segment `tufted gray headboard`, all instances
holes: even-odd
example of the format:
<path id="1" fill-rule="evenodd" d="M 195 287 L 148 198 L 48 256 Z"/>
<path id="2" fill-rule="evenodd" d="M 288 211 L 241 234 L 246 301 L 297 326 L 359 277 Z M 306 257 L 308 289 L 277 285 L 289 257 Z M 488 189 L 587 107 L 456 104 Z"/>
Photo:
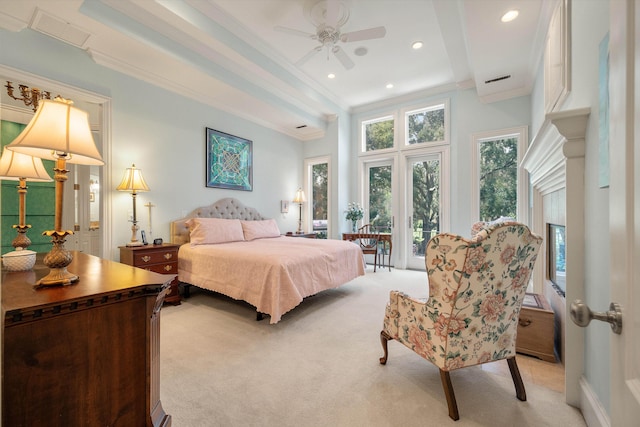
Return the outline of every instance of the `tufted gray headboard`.
<path id="1" fill-rule="evenodd" d="M 189 230 L 185 223 L 189 218 L 219 218 L 230 219 L 253 220 L 260 220 L 265 219 L 256 209 L 246 206 L 234 198 L 223 198 L 208 206 L 200 207 L 194 210 L 185 217 L 175 221 L 171 222 L 171 242 L 177 244 L 183 244 L 189 242 Z"/>

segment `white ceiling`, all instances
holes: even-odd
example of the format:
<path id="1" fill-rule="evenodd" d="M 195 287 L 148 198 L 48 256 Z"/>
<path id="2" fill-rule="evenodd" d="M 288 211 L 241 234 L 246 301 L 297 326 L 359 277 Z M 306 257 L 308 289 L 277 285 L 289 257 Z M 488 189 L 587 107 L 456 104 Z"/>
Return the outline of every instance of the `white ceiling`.
<path id="1" fill-rule="evenodd" d="M 475 88 L 482 102 L 489 102 L 529 94 L 542 52 L 551 9 L 558 0 L 54 0 L 0 0 L 0 27 L 14 32 L 29 28 L 59 39 L 84 50 L 98 63 L 246 118 L 302 140 L 322 136 L 326 123 L 340 110 L 357 111 L 367 105 L 398 101 L 459 88 Z M 277 25 L 313 34 L 316 30 L 304 8 L 311 8 L 319 1 L 328 1 L 349 11 L 348 21 L 340 28 L 341 34 L 381 26 L 386 28 L 385 37 L 348 43 L 337 43 L 354 63 L 353 68 L 346 70 L 335 56 L 323 50 L 301 65 L 295 64 L 320 43 L 312 39 L 274 29 Z M 500 17 L 509 9 L 519 9 L 520 16 L 512 23 L 500 23 Z M 424 43 L 423 49 L 413 50 L 410 44 L 418 39 Z M 366 48 L 367 53 L 361 57 L 354 52 L 359 48 Z M 484 82 L 503 76 L 511 77 L 492 83 Z M 330 72 L 336 74 L 334 79 L 326 78 Z"/>

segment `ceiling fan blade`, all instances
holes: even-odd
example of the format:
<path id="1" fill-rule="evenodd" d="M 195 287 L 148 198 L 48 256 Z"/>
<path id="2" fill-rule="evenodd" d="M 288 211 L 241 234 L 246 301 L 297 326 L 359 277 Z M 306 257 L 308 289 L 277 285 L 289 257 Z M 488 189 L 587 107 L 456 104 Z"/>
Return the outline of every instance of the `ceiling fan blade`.
<path id="1" fill-rule="evenodd" d="M 341 35 L 341 41 L 346 42 L 352 42 L 372 39 L 381 38 L 386 35 L 386 27 L 382 26 L 351 32 L 345 33 Z"/>
<path id="2" fill-rule="evenodd" d="M 300 66 L 301 66 L 313 57 L 322 50 L 323 46 L 317 46 L 296 62 L 295 65 Z"/>
<path id="3" fill-rule="evenodd" d="M 354 67 L 354 63 L 344 51 L 338 46 L 333 46 L 332 51 L 336 57 L 341 63 L 344 67 L 344 68 L 348 70 Z"/>
<path id="4" fill-rule="evenodd" d="M 325 22 L 328 27 L 336 28 L 338 18 L 338 14 L 340 9 L 340 4 L 338 0 L 326 0 Z"/>
<path id="5" fill-rule="evenodd" d="M 307 38 L 312 39 L 317 39 L 317 35 L 315 34 L 308 33 L 303 31 L 291 28 L 279 26 L 274 26 L 274 30 L 278 31 Z"/>

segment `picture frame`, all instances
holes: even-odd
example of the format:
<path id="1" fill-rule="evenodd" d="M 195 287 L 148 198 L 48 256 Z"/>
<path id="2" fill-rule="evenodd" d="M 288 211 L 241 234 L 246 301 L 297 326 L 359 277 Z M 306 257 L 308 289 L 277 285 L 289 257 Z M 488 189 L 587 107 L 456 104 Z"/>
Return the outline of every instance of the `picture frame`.
<path id="1" fill-rule="evenodd" d="M 236 136 L 210 128 L 206 128 L 206 187 L 248 191 L 253 191 L 253 184 L 252 141 L 247 139 Z"/>
<path id="2" fill-rule="evenodd" d="M 570 31 L 571 0 L 560 0 L 552 15 L 548 31 L 544 55 L 544 92 L 545 112 L 548 113 L 558 111 L 571 90 L 571 56 Z"/>

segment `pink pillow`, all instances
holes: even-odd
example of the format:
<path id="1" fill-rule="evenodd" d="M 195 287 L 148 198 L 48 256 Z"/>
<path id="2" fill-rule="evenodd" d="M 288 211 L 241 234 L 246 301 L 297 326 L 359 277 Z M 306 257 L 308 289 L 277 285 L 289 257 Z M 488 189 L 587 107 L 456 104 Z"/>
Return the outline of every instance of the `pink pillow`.
<path id="1" fill-rule="evenodd" d="M 205 218 L 191 218 L 185 224 L 189 227 L 190 233 L 190 245 L 213 244 L 240 241 L 244 240 L 243 230 L 239 219 Z"/>
<path id="2" fill-rule="evenodd" d="M 244 234 L 244 239 L 248 241 L 261 238 L 280 237 L 280 232 L 279 227 L 274 219 L 267 219 L 269 220 L 247 221 L 241 221 L 242 227 Z"/>

